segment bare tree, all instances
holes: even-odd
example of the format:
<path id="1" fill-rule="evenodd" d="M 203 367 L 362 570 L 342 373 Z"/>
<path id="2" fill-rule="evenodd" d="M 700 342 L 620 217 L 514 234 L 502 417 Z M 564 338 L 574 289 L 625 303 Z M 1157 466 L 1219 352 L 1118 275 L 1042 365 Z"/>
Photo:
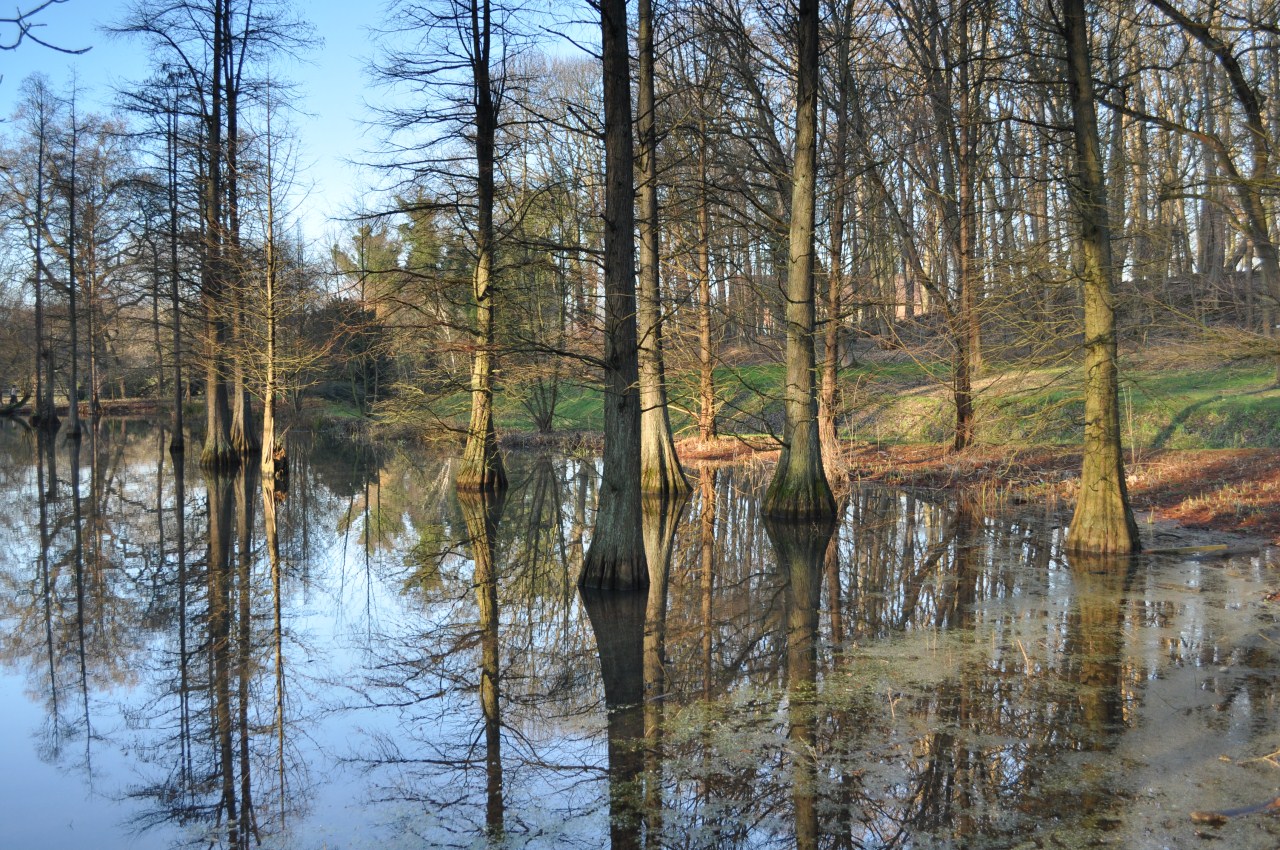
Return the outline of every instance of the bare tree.
<path id="1" fill-rule="evenodd" d="M 637 78 L 636 153 L 638 177 L 636 200 L 639 206 L 638 308 L 640 402 L 641 406 L 641 484 L 643 492 L 669 494 L 687 492 L 689 487 L 675 451 L 668 408 L 663 352 L 663 309 L 660 284 L 658 179 L 657 156 L 658 140 L 655 98 L 654 40 L 655 18 L 652 0 L 639 0 L 637 15 Z"/>
<path id="2" fill-rule="evenodd" d="M 1097 122 L 1088 21 L 1083 0 L 1062 0 L 1058 25 L 1065 51 L 1066 79 L 1071 108 L 1075 161 L 1068 184 L 1081 228 L 1079 245 L 1084 296 L 1085 396 L 1085 421 L 1084 454 L 1079 494 L 1067 541 L 1070 551 L 1123 554 L 1140 550 L 1137 527 L 1128 500 L 1120 431 L 1113 258 L 1107 196 Z"/>
<path id="3" fill-rule="evenodd" d="M 763 510 L 774 518 L 807 519 L 835 516 L 836 505 L 824 471 L 817 416 L 814 337 L 815 321 L 814 264 L 814 240 L 817 168 L 817 116 L 819 7 L 817 0 L 800 0 L 798 13 L 796 125 L 795 155 L 792 174 L 790 239 L 786 296 L 786 344 L 785 427 L 780 458 L 764 499 Z"/>
<path id="4" fill-rule="evenodd" d="M 635 214 L 634 163 L 626 0 L 600 0 L 605 146 L 604 277 L 605 306 L 604 327 L 604 370 L 605 376 L 603 472 L 592 539 L 579 580 L 580 587 L 621 590 L 647 588 L 649 580 L 642 535 L 639 380 L 634 243 Z"/>

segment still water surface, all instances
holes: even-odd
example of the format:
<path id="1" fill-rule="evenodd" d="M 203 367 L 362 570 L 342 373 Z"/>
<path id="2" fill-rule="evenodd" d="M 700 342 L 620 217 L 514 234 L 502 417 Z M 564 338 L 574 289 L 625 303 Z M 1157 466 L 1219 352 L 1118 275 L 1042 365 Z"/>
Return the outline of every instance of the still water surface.
<path id="1" fill-rule="evenodd" d="M 0 846 L 22 848 L 264 847 L 268 848 L 549 847 L 1182 847 L 1209 831 L 1232 847 L 1276 847 L 1280 825 L 1268 815 L 1241 816 L 1217 830 L 1191 823 L 1188 812 L 1265 802 L 1280 794 L 1278 680 L 1275 553 L 1208 563 L 1149 556 L 1118 572 L 1063 557 L 1063 530 L 1049 514 L 996 520 L 933 493 L 857 489 L 832 530 L 765 527 L 757 512 L 767 467 L 692 470 L 693 495 L 683 504 L 649 507 L 645 532 L 655 579 L 649 593 L 581 597 L 574 586 L 591 527 L 598 468 L 593 458 L 510 457 L 512 491 L 499 503 L 455 497 L 452 459 L 407 449 L 377 453 L 295 435 L 287 492 L 266 493 L 255 476 L 209 477 L 193 461 L 175 470 L 162 431 L 144 423 L 105 422 L 76 449 L 9 425 L 0 429 L 0 712 Z"/>

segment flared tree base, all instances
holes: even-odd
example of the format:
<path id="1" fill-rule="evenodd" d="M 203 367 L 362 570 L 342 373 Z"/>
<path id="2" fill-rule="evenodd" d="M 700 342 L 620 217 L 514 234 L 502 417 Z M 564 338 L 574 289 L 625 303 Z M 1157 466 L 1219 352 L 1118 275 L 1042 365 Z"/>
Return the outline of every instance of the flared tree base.
<path id="1" fill-rule="evenodd" d="M 591 543 L 585 558 L 578 584 L 580 588 L 614 591 L 646 590 L 649 586 L 649 576 L 641 525 L 638 521 L 632 529 L 623 524 L 598 523 Z"/>
<path id="2" fill-rule="evenodd" d="M 200 464 L 202 469 L 212 472 L 233 472 L 241 466 L 241 454 L 228 442 L 214 441 L 206 443 L 201 453 Z"/>
<path id="3" fill-rule="evenodd" d="M 766 492 L 761 511 L 768 518 L 785 522 L 822 522 L 835 518 L 838 506 L 819 464 L 811 474 L 798 474 L 788 468 L 784 460 L 779 461 L 779 467 Z"/>
<path id="4" fill-rule="evenodd" d="M 691 489 L 680 463 L 663 409 L 648 410 L 642 411 L 641 442 L 641 492 L 647 497 L 672 498 L 689 493 Z"/>
<path id="5" fill-rule="evenodd" d="M 1078 506 L 1070 526 L 1065 548 L 1069 554 L 1083 556 L 1120 556 L 1140 553 L 1141 547 L 1137 526 L 1132 514 L 1126 511 L 1116 512 L 1108 511 L 1098 515 L 1082 516 L 1082 509 Z"/>

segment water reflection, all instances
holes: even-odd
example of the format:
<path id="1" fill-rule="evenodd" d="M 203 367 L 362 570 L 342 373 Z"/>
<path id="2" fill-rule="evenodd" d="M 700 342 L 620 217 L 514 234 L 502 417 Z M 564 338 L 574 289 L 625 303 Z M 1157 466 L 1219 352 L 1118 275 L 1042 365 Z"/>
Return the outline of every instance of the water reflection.
<path id="1" fill-rule="evenodd" d="M 1275 777 L 1247 759 L 1274 751 L 1278 627 L 1265 595 L 1280 584 L 1267 557 L 1211 564 L 1145 558 L 1121 567 L 1063 558 L 1059 531 L 1041 518 L 997 520 L 929 493 L 853 490 L 834 529 L 763 525 L 756 503 L 767 469 L 702 468 L 686 502 L 646 504 L 643 526 L 651 587 L 640 594 L 579 593 L 575 585 L 592 524 L 599 472 L 592 458 L 513 457 L 506 499 L 453 493 L 451 459 L 413 452 L 339 450 L 308 434 L 291 437 L 288 491 L 250 470 L 234 476 L 208 476 L 167 451 L 166 435 L 142 424 L 103 421 L 78 444 L 36 432 L 0 428 L 2 523 L 13 553 L 0 570 L 0 697 L 12 728 L 3 799 L 32 812 L 44 831 L 60 829 L 54 801 L 79 799 L 76 821 L 95 824 L 95 846 L 319 847 L 364 844 L 539 846 L 690 847 L 830 847 L 1011 846 L 1024 839 L 1177 847 L 1195 834 L 1180 812 L 1269 800 Z M 1221 829 L 1232 846 L 1275 846 L 1275 821 L 1240 819 Z M 74 836 L 14 836 L 19 846 L 78 845 Z"/>
<path id="2" fill-rule="evenodd" d="M 484 724 L 486 783 L 486 830 L 490 839 L 500 839 L 505 832 L 503 787 L 500 692 L 501 684 L 498 584 L 494 556 L 494 548 L 505 502 L 505 491 L 460 491 L 457 495 L 470 543 L 474 565 L 473 581 L 475 588 L 481 647 L 481 665 L 479 681 L 479 700 Z"/>
<path id="3" fill-rule="evenodd" d="M 793 812 L 795 845 L 800 850 L 815 850 L 819 841 L 818 796 L 818 766 L 814 757 L 817 751 L 819 605 L 823 568 L 834 530 L 834 521 L 818 525 L 783 523 L 766 518 L 765 527 L 774 549 L 777 566 L 785 585 L 788 743 L 792 777 L 791 799 Z"/>

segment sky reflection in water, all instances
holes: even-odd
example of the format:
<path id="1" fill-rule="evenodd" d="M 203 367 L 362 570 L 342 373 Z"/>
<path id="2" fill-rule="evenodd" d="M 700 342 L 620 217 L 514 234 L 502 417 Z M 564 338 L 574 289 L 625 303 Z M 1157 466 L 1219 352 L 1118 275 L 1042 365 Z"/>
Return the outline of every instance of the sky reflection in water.
<path id="1" fill-rule="evenodd" d="M 693 470 L 686 502 L 648 509 L 645 532 L 654 581 L 649 593 L 580 596 L 574 586 L 596 502 L 593 459 L 512 456 L 512 490 L 499 501 L 454 496 L 449 459 L 410 450 L 375 452 L 294 435 L 287 492 L 265 492 L 256 476 L 210 479 L 191 460 L 179 478 L 155 427 L 107 421 L 76 450 L 11 425 L 0 428 L 0 486 L 7 554 L 0 569 L 0 706 L 6 846 L 38 848 L 549 846 L 680 847 L 877 847 L 1182 846 L 1197 839 L 1188 811 L 1259 803 L 1277 796 L 1280 768 L 1263 757 L 1280 750 L 1277 714 L 1274 553 L 1211 563 L 1145 557 L 1126 570 L 1066 561 L 1052 516 L 996 521 L 935 494 L 855 490 L 833 530 L 764 526 L 757 513 L 764 468 Z M 1232 847 L 1275 847 L 1280 827 L 1268 816 L 1246 816 L 1216 830 Z"/>

